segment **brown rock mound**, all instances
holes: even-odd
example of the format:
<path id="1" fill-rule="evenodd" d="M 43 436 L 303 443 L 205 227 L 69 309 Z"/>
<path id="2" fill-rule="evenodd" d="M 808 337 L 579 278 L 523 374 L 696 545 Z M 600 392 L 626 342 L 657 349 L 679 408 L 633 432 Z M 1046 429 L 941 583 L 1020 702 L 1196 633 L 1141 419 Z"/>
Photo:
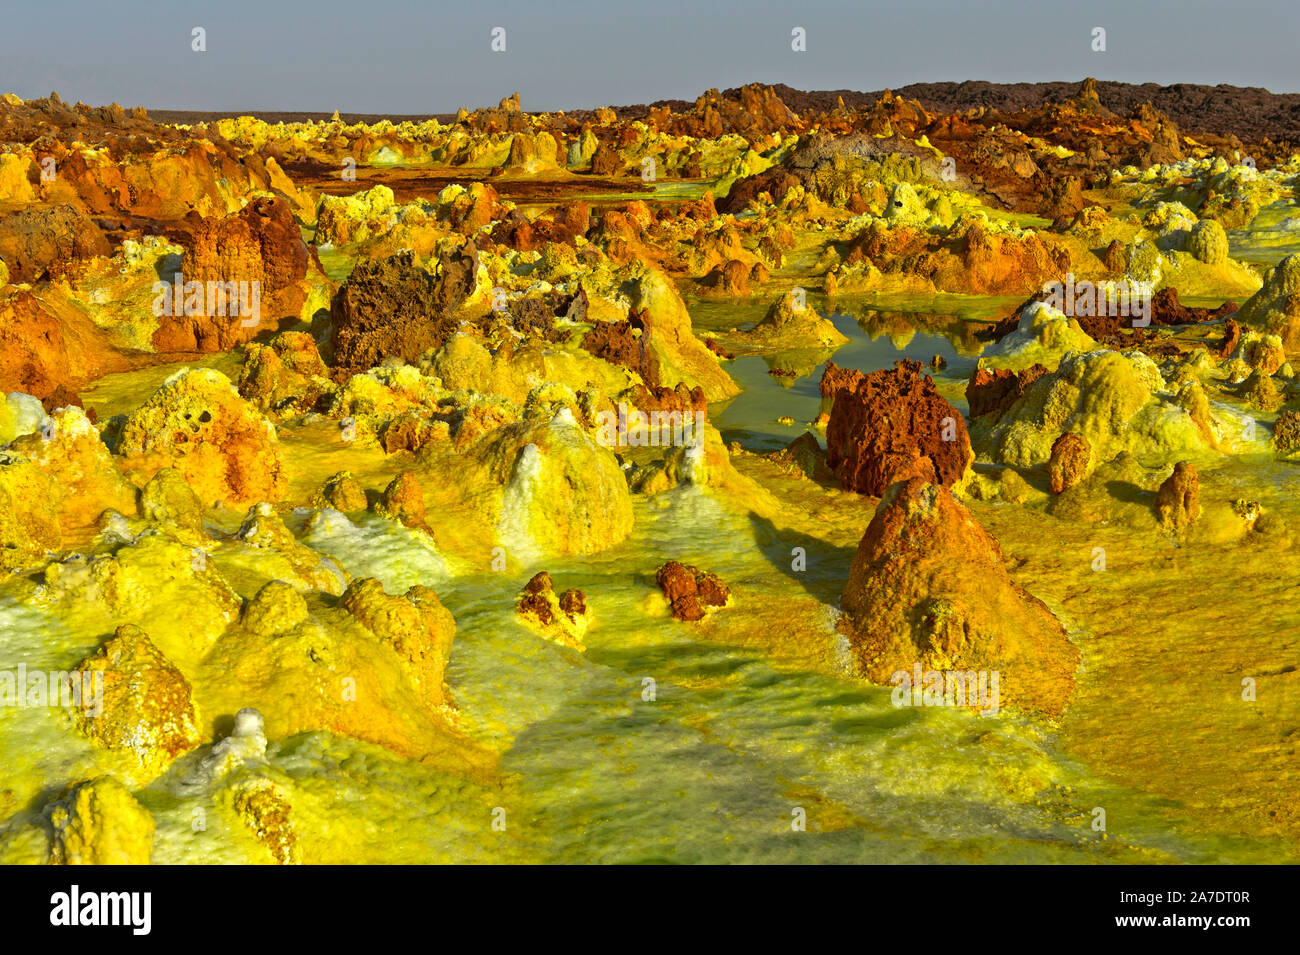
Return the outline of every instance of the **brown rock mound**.
<path id="1" fill-rule="evenodd" d="M 64 274 L 77 261 L 99 255 L 111 255 L 110 244 L 92 220 L 75 206 L 67 203 L 44 208 L 33 208 L 11 214 L 0 220 L 0 257 L 9 269 L 11 283 L 32 283 Z"/>
<path id="2" fill-rule="evenodd" d="M 581 641 L 593 618 L 584 592 L 570 588 L 557 597 L 550 573 L 543 571 L 536 574 L 530 579 L 517 599 L 516 612 L 524 622 L 553 642 L 579 650 L 585 649 Z"/>
<path id="3" fill-rule="evenodd" d="M 749 284 L 751 268 L 741 261 L 732 259 L 723 265 L 716 266 L 702 281 L 702 285 L 719 295 L 741 296 L 750 294 Z"/>
<path id="4" fill-rule="evenodd" d="M 46 401 L 61 394 L 76 393 L 83 384 L 101 375 L 126 370 L 131 362 L 114 348 L 107 333 L 93 324 L 82 311 L 60 296 L 24 291 L 0 298 L 0 381 L 6 391 L 21 391 Z"/>
<path id="5" fill-rule="evenodd" d="M 1174 531 L 1183 528 L 1194 522 L 1200 516 L 1199 493 L 1199 477 L 1197 469 L 1189 462 L 1183 461 L 1176 464 L 1173 473 L 1161 485 L 1157 492 L 1155 505 L 1158 517 L 1162 525 Z"/>
<path id="6" fill-rule="evenodd" d="M 613 176 L 621 174 L 624 163 L 618 152 L 607 143 L 601 143 L 592 157 L 591 174 L 599 176 Z"/>
<path id="7" fill-rule="evenodd" d="M 626 322 L 609 322 L 593 319 L 591 323 L 593 327 L 582 339 L 582 348 L 597 357 L 635 372 L 651 387 L 660 385 L 659 360 L 650 346 L 652 327 L 651 317 L 646 310 L 631 309 Z"/>
<path id="8" fill-rule="evenodd" d="M 1069 218 L 1074 216 L 1084 208 L 1085 203 L 1082 193 L 1082 180 L 1077 176 L 1070 175 L 1055 181 L 1048 187 L 1044 214 L 1054 218 Z"/>
<path id="9" fill-rule="evenodd" d="M 869 373 L 846 373 L 829 362 L 822 381 L 822 396 L 834 398 L 827 429 L 827 462 L 845 489 L 880 497 L 891 483 L 917 475 L 949 487 L 962 479 L 973 456 L 964 417 L 935 390 L 933 380 L 922 372 L 921 362 L 900 359 L 893 368 Z"/>
<path id="10" fill-rule="evenodd" d="M 1225 322 L 1224 335 L 1214 352 L 1220 360 L 1227 359 L 1236 349 L 1241 337 L 1241 327 L 1235 319 L 1230 317 Z"/>
<path id="11" fill-rule="evenodd" d="M 1173 285 L 1157 290 L 1151 297 L 1151 326 L 1164 326 L 1200 324 L 1218 321 L 1238 311 L 1239 306 L 1234 301 L 1228 301 L 1214 309 L 1184 305 L 1180 302 L 1177 289 Z M 1127 340 L 1120 330 L 1133 328 L 1134 319 L 1127 316 L 1099 314 L 1076 316 L 1080 327 L 1089 335 L 1098 341 L 1107 344 Z"/>
<path id="12" fill-rule="evenodd" d="M 644 383 L 634 388 L 633 403 L 639 410 L 688 411 L 707 411 L 707 398 L 701 386 L 688 387 L 684 382 L 678 382 L 674 388 L 661 382 L 660 360 L 651 343 L 654 330 L 653 320 L 649 309 L 632 308 L 626 322 L 608 322 L 592 319 L 592 329 L 582 339 L 582 348 L 601 359 L 625 367 L 639 375 Z"/>
<path id="13" fill-rule="evenodd" d="M 520 210 L 514 210 L 492 229 L 491 238 L 493 242 L 523 252 L 538 250 L 550 243 L 561 243 L 574 246 L 576 234 L 565 222 L 543 217 L 531 219 Z"/>
<path id="14" fill-rule="evenodd" d="M 279 198 L 257 198 L 232 216 L 202 219 L 188 239 L 183 268 L 184 282 L 215 283 L 227 290 L 234 283 L 257 283 L 257 313 L 249 303 L 241 301 L 242 314 L 232 314 L 230 291 L 226 291 L 226 311 L 219 313 L 219 300 L 206 295 L 203 303 L 206 314 L 179 314 L 189 309 L 173 309 L 174 315 L 163 315 L 152 342 L 161 351 L 223 351 L 252 339 L 261 329 L 277 327 L 279 318 L 298 318 L 306 299 L 308 270 L 313 257 L 287 204 Z"/>
<path id="15" fill-rule="evenodd" d="M 403 471 L 396 476 L 384 490 L 374 509 L 377 514 L 402 523 L 414 529 L 428 530 L 426 519 L 426 510 L 422 488 L 412 471 Z"/>
<path id="16" fill-rule="evenodd" d="M 860 541 L 841 599 L 848 618 L 850 638 L 863 674 L 876 683 L 889 683 L 896 672 L 911 672 L 917 663 L 925 670 L 991 671 L 998 673 L 1000 701 L 1058 717 L 1071 694 L 1078 653 L 1049 609 L 1010 578 L 1000 546 L 947 490 L 917 477 L 891 486 Z"/>
<path id="17" fill-rule="evenodd" d="M 1053 444 L 1048 468 L 1051 491 L 1055 494 L 1059 494 L 1078 484 L 1086 475 L 1090 460 L 1090 448 L 1086 440 L 1080 435 L 1070 431 L 1061 435 Z"/>

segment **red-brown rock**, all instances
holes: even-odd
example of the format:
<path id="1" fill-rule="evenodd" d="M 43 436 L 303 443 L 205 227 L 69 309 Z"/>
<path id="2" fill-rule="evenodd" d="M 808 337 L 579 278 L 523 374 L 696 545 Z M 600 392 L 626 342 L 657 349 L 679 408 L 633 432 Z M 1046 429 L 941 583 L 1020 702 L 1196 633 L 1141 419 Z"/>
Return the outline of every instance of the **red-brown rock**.
<path id="1" fill-rule="evenodd" d="M 103 374 L 127 370 L 133 363 L 113 346 L 107 332 L 97 326 L 77 307 L 65 298 L 21 290 L 0 300 L 0 391 L 20 391 L 44 400 L 79 391 L 82 385 Z M 78 403 L 64 400 L 60 404 Z"/>
<path id="2" fill-rule="evenodd" d="M 1217 347 L 1216 354 L 1221 359 L 1226 359 L 1235 351 L 1240 341 L 1241 331 L 1239 324 L 1234 318 L 1227 318 L 1225 322 L 1224 336 Z"/>
<path id="3" fill-rule="evenodd" d="M 257 289 L 257 314 L 247 301 L 203 297 L 203 314 L 185 314 L 188 307 L 170 309 L 174 314 L 160 316 L 160 324 L 152 339 L 158 351 L 203 352 L 223 351 L 253 339 L 263 329 L 277 327 L 281 318 L 298 319 L 308 291 L 307 278 L 312 255 L 287 204 L 282 199 L 261 197 L 229 217 L 200 219 L 192 234 L 186 237 L 187 248 L 182 268 L 183 282 L 216 283 L 227 297 L 230 289 Z"/>
<path id="4" fill-rule="evenodd" d="M 846 374 L 829 363 L 823 379 L 822 394 L 834 398 L 827 430 L 827 461 L 844 488 L 873 496 L 881 496 L 890 483 L 912 477 L 922 477 L 949 487 L 961 479 L 973 457 L 964 417 L 936 391 L 932 378 L 924 374 L 920 362 L 900 359 L 892 369 L 863 374 L 859 372 Z"/>
<path id="5" fill-rule="evenodd" d="M 1033 382 L 1047 373 L 1047 368 L 1039 363 L 1017 372 L 1004 369 L 989 370 L 977 369 L 965 389 L 971 419 L 990 413 L 1000 415 L 1019 399 Z"/>
<path id="6" fill-rule="evenodd" d="M 413 473 L 405 471 L 396 476 L 385 489 L 375 506 L 375 512 L 390 519 L 399 521 L 409 527 L 416 529 L 428 530 L 423 490 Z"/>
<path id="7" fill-rule="evenodd" d="M 1076 485 L 1086 476 L 1090 461 L 1090 448 L 1086 440 L 1079 434 L 1072 432 L 1065 432 L 1052 445 L 1048 468 L 1051 491 L 1055 494 L 1059 494 Z"/>
<path id="8" fill-rule="evenodd" d="M 670 560 L 659 569 L 655 578 L 671 607 L 674 618 L 685 621 L 701 620 L 706 615 L 706 608 L 725 606 L 730 596 L 729 590 L 723 582 L 713 574 L 701 571 L 697 567 Z"/>

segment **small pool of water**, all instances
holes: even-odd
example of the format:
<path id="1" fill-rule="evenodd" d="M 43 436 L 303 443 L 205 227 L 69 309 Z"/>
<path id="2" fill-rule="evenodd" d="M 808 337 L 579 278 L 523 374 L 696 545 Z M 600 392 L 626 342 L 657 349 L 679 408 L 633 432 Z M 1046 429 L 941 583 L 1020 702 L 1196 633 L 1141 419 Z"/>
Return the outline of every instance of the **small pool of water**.
<path id="1" fill-rule="evenodd" d="M 727 442 L 735 441 L 748 450 L 764 452 L 782 448 L 809 428 L 821 410 L 820 381 L 829 359 L 839 366 L 869 372 L 892 367 L 896 360 L 911 359 L 924 363 L 942 393 L 961 411 L 966 412 L 964 388 L 976 364 L 977 355 L 961 354 L 950 335 L 920 331 L 869 334 L 857 318 L 844 312 L 832 311 L 827 314 L 838 330 L 851 340 L 832 352 L 787 351 L 765 356 L 740 357 L 724 364 L 727 370 L 744 391 L 741 395 L 711 409 L 712 421 Z M 943 357 L 947 366 L 940 372 L 928 366 L 935 356 Z M 781 424 L 778 419 L 786 415 L 794 420 L 792 425 Z M 775 369 L 794 373 L 775 375 L 769 373 Z"/>

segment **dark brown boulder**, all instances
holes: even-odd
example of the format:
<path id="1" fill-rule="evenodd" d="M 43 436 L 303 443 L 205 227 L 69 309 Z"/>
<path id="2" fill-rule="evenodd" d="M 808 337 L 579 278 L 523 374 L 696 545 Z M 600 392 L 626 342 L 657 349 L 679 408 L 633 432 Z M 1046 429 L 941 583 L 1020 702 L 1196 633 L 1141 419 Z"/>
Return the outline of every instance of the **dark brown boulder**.
<path id="1" fill-rule="evenodd" d="M 750 268 L 738 260 L 730 260 L 726 264 L 715 267 L 703 280 L 703 285 L 719 294 L 737 296 L 749 295 Z"/>
<path id="2" fill-rule="evenodd" d="M 533 576 L 524 587 L 525 593 L 534 594 L 551 591 L 553 590 L 553 581 L 551 576 L 548 572 L 542 571 Z"/>
<path id="3" fill-rule="evenodd" d="M 1039 363 L 1017 372 L 1004 369 L 977 369 L 966 387 L 966 394 L 971 419 L 975 419 L 986 414 L 995 413 L 999 416 L 1020 398 L 1031 384 L 1047 373 L 1047 368 Z"/>
<path id="4" fill-rule="evenodd" d="M 1042 214 L 1052 218 L 1072 218 L 1083 209 L 1085 204 L 1082 192 L 1082 181 L 1079 177 L 1071 175 L 1053 181 L 1048 188 L 1047 201 Z"/>
<path id="5" fill-rule="evenodd" d="M 1235 351 L 1240 341 L 1241 335 L 1240 325 L 1234 318 L 1228 317 L 1225 322 L 1223 338 L 1218 345 L 1215 352 L 1220 359 L 1226 359 Z"/>
<path id="6" fill-rule="evenodd" d="M 516 210 L 510 217 L 496 225 L 490 234 L 493 242 L 522 252 L 535 251 L 550 243 L 575 245 L 575 232 L 566 224 L 551 218 L 530 219 L 525 215 Z"/>
<path id="7" fill-rule="evenodd" d="M 563 592 L 559 599 L 560 608 L 571 617 L 586 616 L 589 610 L 585 594 L 580 590 L 572 588 Z"/>
<path id="8" fill-rule="evenodd" d="M 1217 321 L 1237 312 L 1239 307 L 1235 301 L 1228 301 L 1213 309 L 1206 307 L 1185 306 L 1180 302 L 1177 289 L 1171 285 L 1156 291 L 1151 299 L 1152 323 L 1158 325 L 1177 325 L 1198 324 Z"/>
<path id="9" fill-rule="evenodd" d="M 331 317 L 334 329 L 334 365 L 346 371 L 369 369 L 391 356 L 413 364 L 428 350 L 440 347 L 453 333 L 457 323 L 451 312 L 472 287 L 474 251 L 470 250 L 448 257 L 442 278 L 433 275 L 418 263 L 413 252 L 405 251 L 381 260 L 359 264 L 331 302 Z"/>
<path id="10" fill-rule="evenodd" d="M 622 171 L 623 161 L 617 150 L 606 143 L 601 143 L 593 155 L 591 169 L 592 174 L 602 176 L 612 176 L 617 175 Z"/>

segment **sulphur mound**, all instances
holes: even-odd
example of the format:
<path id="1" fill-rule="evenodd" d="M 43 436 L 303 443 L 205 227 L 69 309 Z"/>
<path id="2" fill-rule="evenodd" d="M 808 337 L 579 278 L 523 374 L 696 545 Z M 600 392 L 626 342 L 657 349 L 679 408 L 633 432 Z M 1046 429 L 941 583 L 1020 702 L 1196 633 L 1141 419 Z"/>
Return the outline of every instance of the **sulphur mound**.
<path id="1" fill-rule="evenodd" d="M 476 759 L 476 748 L 462 741 L 451 729 L 445 712 L 441 670 L 449 650 L 454 625 L 431 591 L 419 587 L 390 601 L 374 584 L 358 584 L 344 601 L 294 593 L 293 588 L 270 581 L 248 602 L 239 626 L 227 629 L 204 659 L 194 682 L 200 710 L 207 713 L 232 713 L 251 706 L 263 714 L 266 736 L 274 740 L 319 729 L 380 745 L 406 758 L 431 759 L 443 754 L 455 759 Z"/>
<path id="2" fill-rule="evenodd" d="M 1292 253 L 1265 274 L 1263 286 L 1242 305 L 1236 316 L 1237 321 L 1243 325 L 1280 336 L 1285 349 L 1290 353 L 1300 349 L 1300 255 Z"/>
<path id="3" fill-rule="evenodd" d="M 158 776 L 176 757 L 198 746 L 202 741 L 192 701 L 190 685 L 180 671 L 169 662 L 140 628 L 128 624 L 117 628 L 116 633 L 79 667 L 78 676 L 83 689 L 102 681 L 102 713 L 88 706 L 84 691 L 77 721 L 83 732 L 98 746 L 132 753 L 149 779 Z"/>
<path id="4" fill-rule="evenodd" d="M 740 338 L 753 345 L 776 349 L 837 347 L 848 342 L 848 338 L 838 331 L 830 320 L 823 317 L 813 308 L 805 303 L 802 297 L 791 293 L 787 293 L 772 304 L 762 320 L 749 331 L 740 334 Z"/>
<path id="5" fill-rule="evenodd" d="M 365 241 L 392 228 L 398 219 L 394 194 L 389 187 L 378 184 L 370 189 L 343 197 L 323 195 L 318 203 L 316 229 L 313 242 L 318 245 Z"/>
<path id="6" fill-rule="evenodd" d="M 49 863 L 54 864 L 91 865 L 133 865 L 150 863 L 155 827 L 153 815 L 134 798 L 124 786 L 110 775 L 70 785 L 46 810 L 50 823 Z"/>
<path id="7" fill-rule="evenodd" d="M 61 549 L 69 538 L 93 525 L 105 510 L 114 509 L 126 513 L 135 512 L 135 494 L 117 470 L 105 444 L 79 407 L 58 408 L 39 431 L 17 437 L 0 456 L 0 570 L 15 570 L 42 561 L 47 551 Z"/>
<path id="8" fill-rule="evenodd" d="M 168 465 L 178 469 L 205 505 L 216 502 L 244 508 L 260 501 L 279 501 L 288 486 L 278 440 L 273 426 L 249 402 L 241 398 L 228 378 L 212 369 L 184 369 L 167 379 L 154 395 L 129 416 L 122 429 L 117 451 L 148 473 Z"/>
<path id="9" fill-rule="evenodd" d="M 498 534 L 507 547 L 524 553 L 591 554 L 613 547 L 626 538 L 633 526 L 633 510 L 627 483 L 614 453 L 596 443 L 577 423 L 568 408 L 549 419 L 523 421 L 498 429 L 486 442 L 482 453 L 484 462 L 505 486 Z"/>
<path id="10" fill-rule="evenodd" d="M 652 321 L 651 346 L 659 360 L 661 379 L 666 382 L 684 381 L 688 387 L 700 386 L 710 401 L 725 399 L 739 393 L 739 388 L 705 345 L 693 335 L 690 316 L 683 299 L 670 279 L 658 270 L 646 269 L 634 282 L 629 296 L 633 307 L 648 311 Z"/>
<path id="11" fill-rule="evenodd" d="M 1036 364 L 1042 364 L 1050 370 L 1056 369 L 1067 353 L 1092 351 L 1101 346 L 1083 330 L 1077 320 L 1043 302 L 1031 302 L 1021 310 L 1017 329 L 986 350 L 980 361 L 980 367 L 1019 371 Z"/>
<path id="12" fill-rule="evenodd" d="M 1018 466 L 1035 466 L 1049 462 L 1053 444 L 1064 432 L 1081 434 L 1091 449 L 1093 463 L 1107 462 L 1126 450 L 1142 461 L 1160 461 L 1212 451 L 1227 429 L 1219 425 L 1205 405 L 1192 400 L 1191 392 L 1172 393 L 1151 358 L 1137 351 L 1119 352 L 1103 350 L 1067 356 L 1056 372 L 1039 378 L 1002 416 L 976 449 L 981 455 L 988 454 L 997 462 Z"/>
<path id="13" fill-rule="evenodd" d="M 455 632 L 455 622 L 451 613 L 443 606 L 434 590 L 420 585 L 413 586 L 403 595 L 388 596 L 379 581 L 371 577 L 352 581 L 342 598 L 341 605 L 382 642 L 392 648 L 406 663 L 407 676 L 423 701 L 432 706 L 442 706 L 446 701 L 443 681 Z"/>
<path id="14" fill-rule="evenodd" d="M 999 701 L 1058 717 L 1071 694 L 1078 653 L 1048 607 L 1010 579 L 1000 546 L 946 489 L 916 478 L 890 486 L 861 540 L 841 598 L 850 625 L 850 641 L 863 674 L 876 683 L 889 683 L 896 672 L 911 672 L 918 662 L 924 671 L 979 670 L 999 673 Z"/>
<path id="15" fill-rule="evenodd" d="M 501 397 L 521 406 L 539 382 L 563 383 L 577 392 L 593 386 L 607 395 L 616 395 L 629 388 L 634 380 L 626 369 L 597 357 L 588 350 L 550 347 L 533 343 L 525 343 L 506 349 L 491 350 L 482 342 L 466 334 L 457 332 L 428 360 L 428 374 L 437 376 L 448 391 L 462 390 Z"/>

